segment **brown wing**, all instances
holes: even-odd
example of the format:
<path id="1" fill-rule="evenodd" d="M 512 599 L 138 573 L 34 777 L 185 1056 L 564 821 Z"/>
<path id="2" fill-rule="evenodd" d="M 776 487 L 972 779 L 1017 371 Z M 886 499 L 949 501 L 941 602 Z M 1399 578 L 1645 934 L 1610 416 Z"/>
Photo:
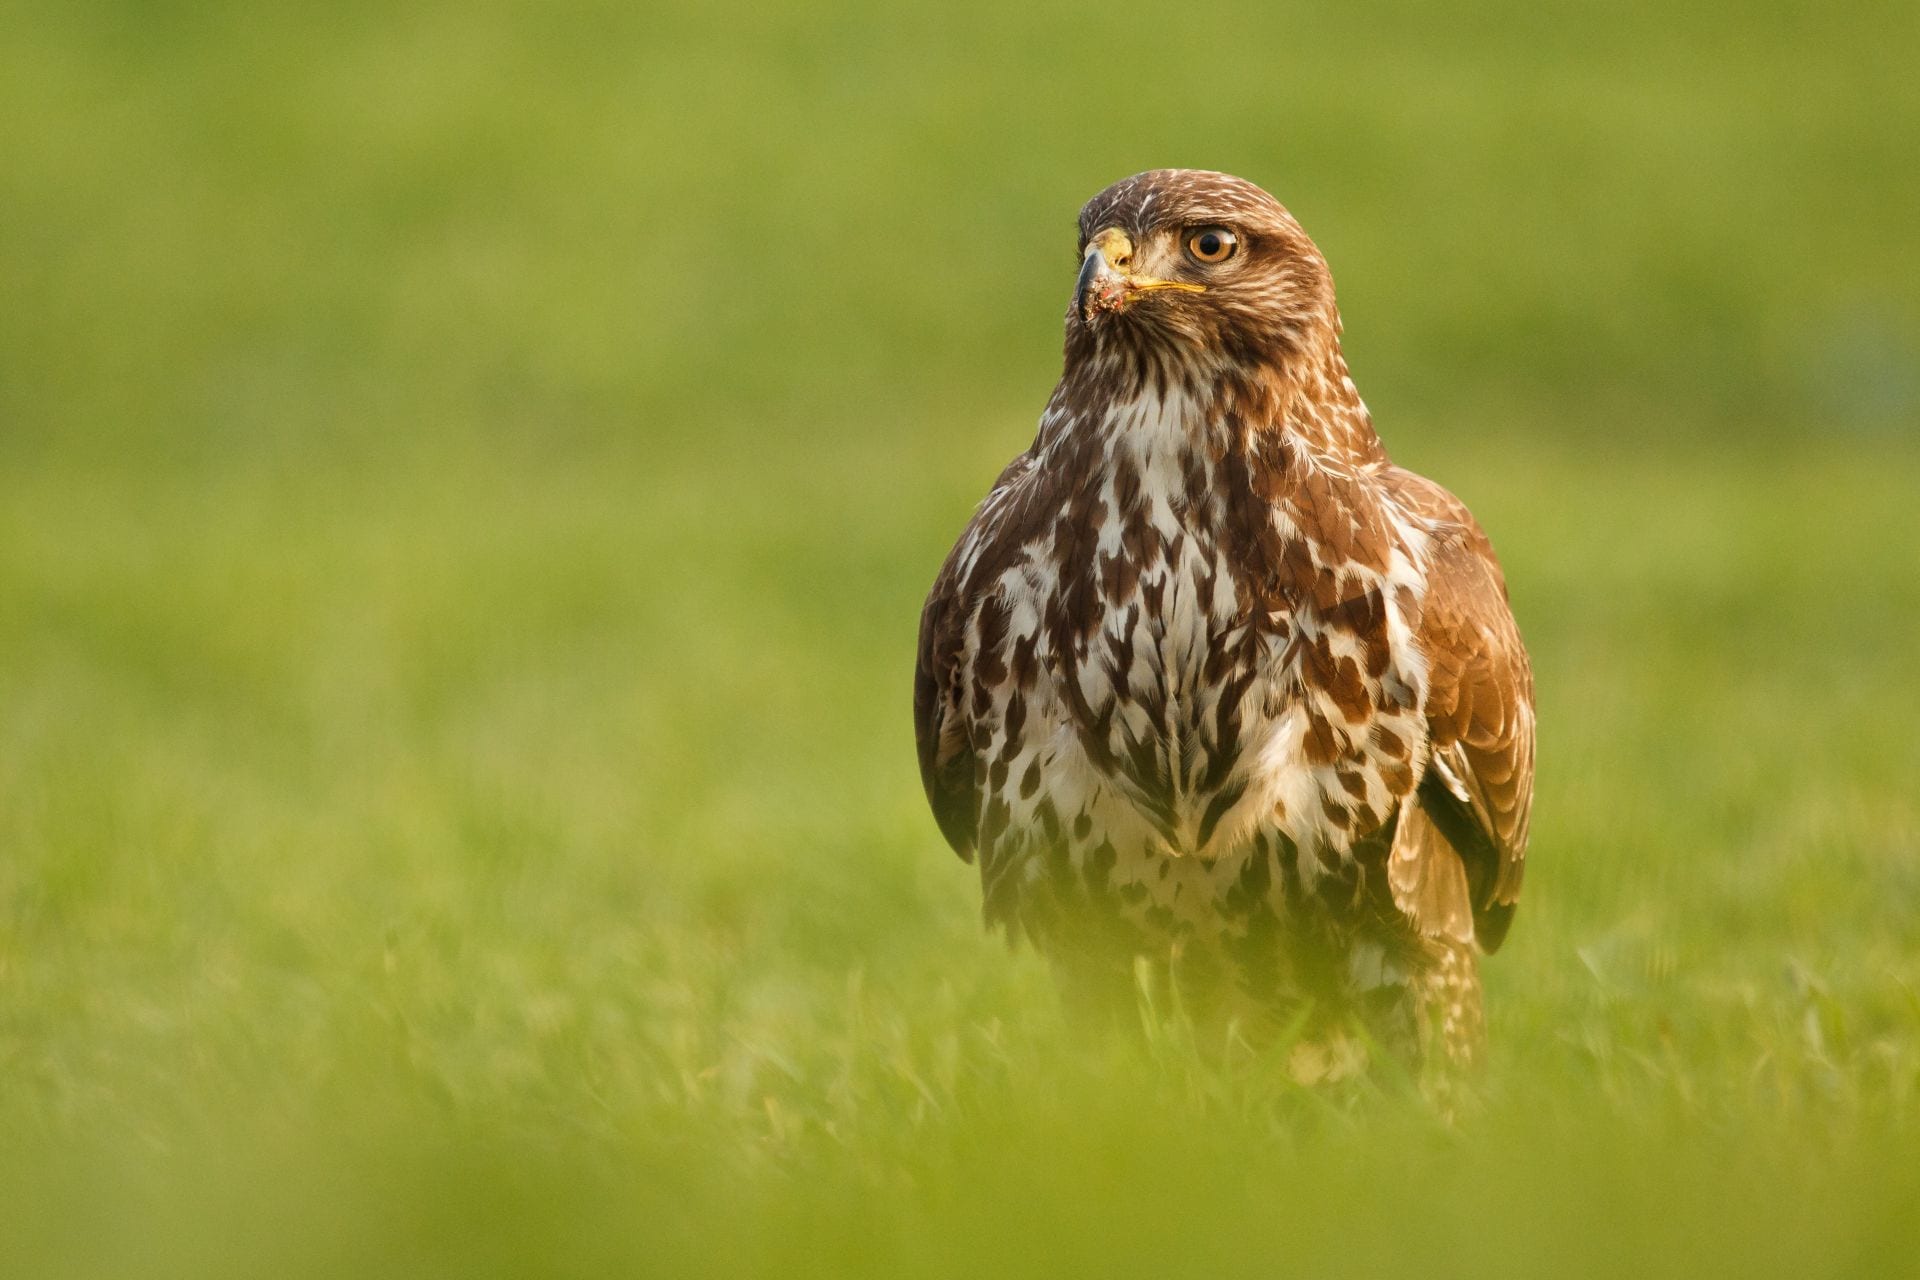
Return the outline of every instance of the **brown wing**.
<path id="1" fill-rule="evenodd" d="M 1505 936 L 1521 886 L 1533 791 L 1535 728 L 1531 666 L 1508 603 L 1504 579 L 1488 539 L 1463 504 L 1435 482 L 1395 468 L 1388 480 L 1399 501 L 1435 526 L 1428 561 L 1428 588 L 1418 634 L 1430 664 L 1427 708 L 1431 757 L 1414 806 L 1407 807 L 1396 835 L 1389 875 L 1397 901 L 1429 934 L 1476 938 L 1485 952 L 1495 951 Z"/>
<path id="2" fill-rule="evenodd" d="M 981 584 L 991 583 L 1029 532 L 1020 521 L 1030 514 L 1018 498 L 1032 473 L 1033 450 L 1016 457 L 1002 472 L 943 565 L 924 606 L 920 625 L 915 674 L 914 715 L 920 772 L 928 801 L 944 837 L 965 862 L 974 860 L 980 808 L 969 712 L 969 680 L 985 678 L 985 672 L 969 672 L 966 660 L 970 629 L 981 610 Z M 990 631 L 993 621 L 1004 622 L 1005 611 L 986 610 L 983 615 Z"/>
<path id="3" fill-rule="evenodd" d="M 975 784 L 975 770 L 966 723 L 963 672 L 965 611 L 960 603 L 954 565 L 950 556 L 927 599 L 921 616 L 914 685 L 914 715 L 920 773 L 928 801 L 944 837 L 964 861 L 972 861 L 979 807 Z"/>

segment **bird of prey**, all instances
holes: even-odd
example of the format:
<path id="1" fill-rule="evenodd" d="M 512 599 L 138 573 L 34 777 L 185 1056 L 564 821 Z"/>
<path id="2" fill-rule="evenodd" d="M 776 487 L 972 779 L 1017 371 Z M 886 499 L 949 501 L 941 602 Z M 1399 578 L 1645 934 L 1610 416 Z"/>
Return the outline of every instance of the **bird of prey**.
<path id="1" fill-rule="evenodd" d="M 1483 1038 L 1478 961 L 1506 936 L 1521 884 L 1535 767 L 1532 674 L 1489 539 L 1456 496 L 1388 459 L 1345 363 L 1329 265 L 1294 217 L 1260 187 L 1223 173 L 1165 169 L 1131 176 L 1096 195 L 1080 212 L 1077 278 L 1066 318 L 1063 372 L 1029 448 L 1003 470 L 943 564 L 921 616 L 914 698 L 920 771 L 939 829 L 962 858 L 978 861 L 986 922 L 1029 940 L 1051 960 L 1066 990 L 1117 1010 L 1132 1010 L 1141 976 L 1171 983 L 1188 1009 L 1235 1027 L 1291 1028 L 1299 1045 L 1379 1045 L 1417 1065 L 1471 1062 Z"/>

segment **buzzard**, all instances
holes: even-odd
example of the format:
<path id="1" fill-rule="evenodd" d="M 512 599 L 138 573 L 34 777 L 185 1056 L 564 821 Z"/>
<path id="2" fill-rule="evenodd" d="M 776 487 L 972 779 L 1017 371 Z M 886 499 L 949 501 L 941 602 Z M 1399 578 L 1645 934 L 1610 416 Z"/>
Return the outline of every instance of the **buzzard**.
<path id="1" fill-rule="evenodd" d="M 1065 324 L 1064 369 L 1029 448 L 1003 470 L 942 566 L 920 619 L 914 703 L 920 771 L 938 827 L 961 858 L 978 861 L 986 921 L 1047 954 L 1067 991 L 1117 1011 L 1132 1009 L 1142 959 L 1197 1015 L 1292 1034 L 1306 1047 L 1381 1045 L 1417 1064 L 1470 1062 L 1483 1036 L 1477 956 L 1499 947 L 1515 909 L 1528 837 L 1534 762 L 1532 675 L 1490 541 L 1456 496 L 1388 459 L 1344 360 L 1330 268 L 1288 210 L 1251 182 L 1215 172 L 1160 169 L 1122 180 L 1091 199 L 1079 216 L 1078 274 Z"/>

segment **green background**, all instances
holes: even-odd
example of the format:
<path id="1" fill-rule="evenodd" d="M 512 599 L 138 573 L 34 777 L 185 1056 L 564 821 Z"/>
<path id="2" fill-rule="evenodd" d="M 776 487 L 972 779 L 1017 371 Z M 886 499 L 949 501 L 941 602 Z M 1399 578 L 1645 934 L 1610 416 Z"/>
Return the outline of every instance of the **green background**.
<path id="1" fill-rule="evenodd" d="M 1920 10 L 1911 4 L 975 5 L 938 13 L 873 4 L 3 4 L 0 49 L 0 1270 L 30 1276 L 533 1273 L 1214 1274 L 1905 1273 L 1920 1253 L 1920 236 Z M 1451 1126 L 1395 1080 L 1303 1093 L 1266 1063 L 1214 1069 L 1157 1018 L 1143 1047 L 1084 1043 L 1060 1022 L 1040 964 L 980 935 L 972 872 L 947 854 L 919 797 L 906 704 L 918 601 L 975 500 L 1026 439 L 1055 375 L 1078 205 L 1116 177 L 1165 164 L 1233 170 L 1287 201 L 1333 263 L 1354 373 L 1395 456 L 1461 492 L 1500 546 L 1539 678 L 1541 769 L 1526 899 L 1488 980 L 1494 1050 L 1479 1109 Z"/>

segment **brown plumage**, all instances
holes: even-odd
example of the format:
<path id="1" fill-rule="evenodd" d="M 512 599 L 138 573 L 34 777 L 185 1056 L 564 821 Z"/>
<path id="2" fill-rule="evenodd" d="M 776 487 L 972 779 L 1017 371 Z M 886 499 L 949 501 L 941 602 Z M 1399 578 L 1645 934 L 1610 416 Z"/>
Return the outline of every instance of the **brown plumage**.
<path id="1" fill-rule="evenodd" d="M 1530 671 L 1491 546 L 1465 506 L 1439 485 L 1390 463 L 1346 369 L 1328 266 L 1298 223 L 1263 190 L 1229 175 L 1172 169 L 1136 175 L 1097 195 L 1080 215 L 1080 273 L 1066 321 L 1065 367 L 1032 446 L 1002 473 L 944 564 L 923 612 L 915 687 L 916 728 L 926 794 L 947 841 L 981 869 L 985 918 L 1042 948 L 1071 988 L 1118 1007 L 1130 1002 L 1136 957 L 1165 969 L 1197 1014 L 1237 1018 L 1243 1028 L 1305 1025 L 1311 1042 L 1339 1041 L 1354 1022 L 1411 1056 L 1471 1057 L 1480 1033 L 1477 957 L 1503 940 L 1520 887 L 1532 791 L 1534 725 Z"/>

